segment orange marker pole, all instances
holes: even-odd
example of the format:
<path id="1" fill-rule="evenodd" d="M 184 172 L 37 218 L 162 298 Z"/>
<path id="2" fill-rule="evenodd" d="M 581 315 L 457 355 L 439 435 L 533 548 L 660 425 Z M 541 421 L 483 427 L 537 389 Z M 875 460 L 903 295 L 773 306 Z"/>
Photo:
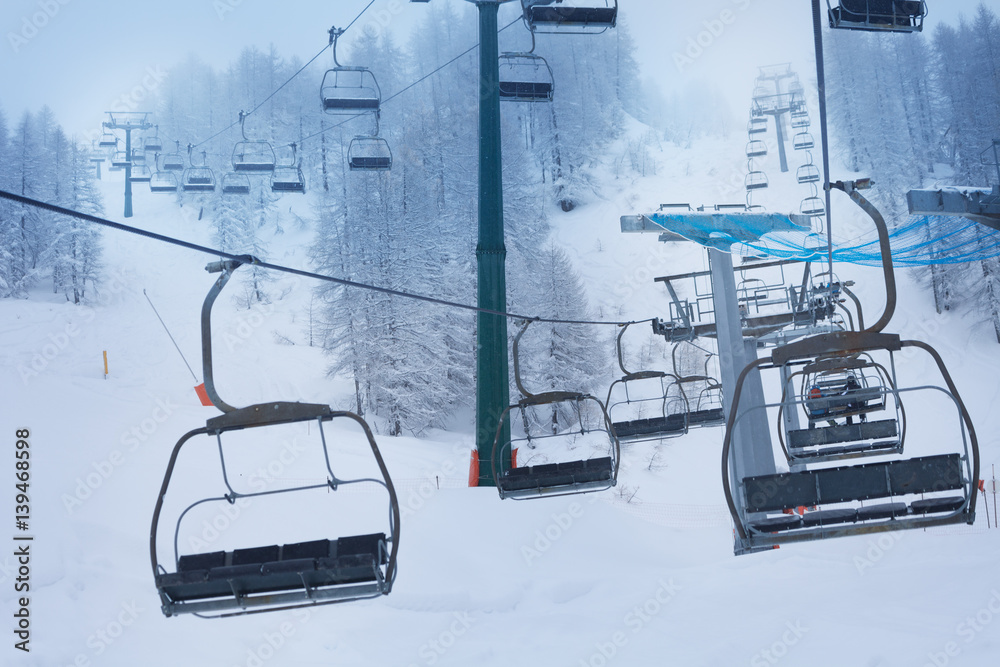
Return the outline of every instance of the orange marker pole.
<path id="1" fill-rule="evenodd" d="M 104 376 L 106 380 L 108 377 L 108 361 L 107 352 L 106 349 L 103 353 L 104 365 Z"/>

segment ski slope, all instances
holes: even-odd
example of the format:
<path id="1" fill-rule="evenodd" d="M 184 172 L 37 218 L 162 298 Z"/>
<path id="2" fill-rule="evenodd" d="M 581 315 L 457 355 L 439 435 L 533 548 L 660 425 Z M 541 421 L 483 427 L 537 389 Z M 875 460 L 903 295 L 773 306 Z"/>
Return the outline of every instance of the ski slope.
<path id="1" fill-rule="evenodd" d="M 398 578 L 391 595 L 377 600 L 230 619 L 166 618 L 161 614 L 149 562 L 149 520 L 170 451 L 178 438 L 217 412 L 198 403 L 191 377 L 146 300 L 149 296 L 201 381 L 199 316 L 202 300 L 214 278 L 203 270 L 210 258 L 128 234 L 105 231 L 105 281 L 91 305 L 76 308 L 40 286 L 28 301 L 0 300 L 0 377 L 5 511 L 10 518 L 0 555 L 0 602 L 11 628 L 17 607 L 13 480 L 15 429 L 31 429 L 30 654 L 13 649 L 16 636 L 8 632 L 0 663 L 35 667 L 102 666 L 442 665 L 602 667 L 606 665 L 785 665 L 890 667 L 995 664 L 1000 644 L 1000 530 L 987 530 L 983 499 L 976 525 L 808 543 L 736 559 L 719 477 L 722 428 L 702 429 L 663 444 L 624 446 L 619 488 L 599 494 L 525 502 L 499 501 L 494 489 L 466 487 L 473 433 L 469 411 L 454 415 L 454 428 L 421 438 L 377 436 L 403 506 Z M 658 172 L 642 177 L 615 177 L 616 144 L 593 173 L 599 187 L 571 214 L 552 209 L 553 239 L 569 252 L 585 281 L 594 314 L 606 319 L 643 319 L 667 313 L 666 292 L 652 277 L 705 268 L 704 252 L 690 245 L 659 244 L 654 235 L 621 235 L 618 216 L 651 211 L 665 201 L 718 202 L 742 201 L 743 141 L 733 137 L 698 140 L 688 149 L 665 144 L 652 149 Z M 237 406 L 271 399 L 316 402 L 350 410 L 354 388 L 349 378 L 326 378 L 323 352 L 308 345 L 308 305 L 312 283 L 295 277 L 276 276 L 273 304 L 243 310 L 234 302 L 239 273 L 214 310 L 217 385 L 223 398 Z M 931 295 L 900 270 L 900 300 L 891 330 L 937 345 L 962 392 L 979 433 L 985 477 L 999 457 L 997 403 L 1000 351 L 988 327 L 963 314 L 935 315 Z M 272 510 L 262 504 L 239 516 L 208 514 L 185 526 L 210 549 L 280 543 L 283 539 L 335 537 L 339 526 L 384 528 L 384 497 L 364 488 Z M 134 226 L 210 245 L 210 224 L 191 209 L 137 189 Z M 281 231 L 264 229 L 275 263 L 308 269 L 310 198 L 281 199 Z M 281 444 L 256 439 L 242 453 L 247 472 L 272 466 L 290 480 L 320 478 L 313 449 L 275 466 Z M 184 492 L 218 494 L 222 489 L 210 448 L 204 458 L 193 457 L 177 475 Z M 371 471 L 358 431 L 334 425 L 328 430 L 335 460 L 354 471 Z M 856 280 L 867 313 L 878 313 L 884 300 L 879 270 L 838 266 L 841 277 Z M 121 176 L 106 175 L 101 187 L 111 219 L 120 220 Z M 837 206 L 839 224 L 865 229 L 845 198 Z M 797 207 L 800 190 L 776 184 L 769 196 Z M 298 426 L 287 437 L 315 443 L 315 433 Z M 161 557 L 169 552 L 169 534 L 161 542 Z"/>

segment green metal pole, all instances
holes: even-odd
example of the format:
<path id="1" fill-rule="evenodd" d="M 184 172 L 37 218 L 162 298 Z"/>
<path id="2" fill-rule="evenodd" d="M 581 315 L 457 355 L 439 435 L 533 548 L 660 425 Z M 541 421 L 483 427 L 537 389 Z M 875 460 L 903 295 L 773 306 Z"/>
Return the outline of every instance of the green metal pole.
<path id="1" fill-rule="evenodd" d="M 480 77 L 479 158 L 479 241 L 476 252 L 478 265 L 478 305 L 482 308 L 506 312 L 505 250 L 502 189 L 502 166 L 499 87 L 498 0 L 479 0 Z M 477 397 L 476 442 L 480 465 L 479 486 L 494 486 L 494 440 L 501 415 L 509 403 L 508 346 L 506 317 L 479 313 L 477 324 Z M 508 422 L 501 433 L 497 446 L 501 453 L 509 451 L 510 434 Z M 500 458 L 501 469 L 509 467 L 509 454 Z"/>
<path id="2" fill-rule="evenodd" d="M 132 185 L 131 181 L 132 165 L 131 160 L 132 156 L 131 147 L 131 128 L 126 128 L 126 154 L 127 162 L 125 168 L 125 194 L 124 217 L 129 218 L 133 216 L 132 197 Z"/>

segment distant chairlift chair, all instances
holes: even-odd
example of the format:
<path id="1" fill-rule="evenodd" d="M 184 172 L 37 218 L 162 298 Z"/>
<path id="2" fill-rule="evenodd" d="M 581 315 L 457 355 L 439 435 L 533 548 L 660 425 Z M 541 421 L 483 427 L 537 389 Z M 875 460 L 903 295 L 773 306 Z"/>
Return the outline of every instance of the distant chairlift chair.
<path id="1" fill-rule="evenodd" d="M 625 368 L 622 339 L 630 324 L 625 324 L 620 330 L 616 340 L 617 361 L 623 375 L 610 385 L 606 403 L 617 439 L 635 442 L 658 440 L 680 436 L 687 433 L 688 425 L 686 417 L 687 409 L 683 395 L 678 389 L 676 377 L 664 371 L 651 370 L 632 372 Z"/>
<path id="2" fill-rule="evenodd" d="M 280 194 L 293 193 L 304 194 L 306 189 L 304 176 L 297 158 L 297 145 L 293 143 L 284 148 L 291 149 L 284 158 L 278 160 L 271 178 L 271 188 L 272 192 Z"/>
<path id="3" fill-rule="evenodd" d="M 385 139 L 377 136 L 358 136 L 351 140 L 348 150 L 348 159 L 349 169 L 353 171 L 389 171 L 392 166 L 392 153 L 388 143 Z"/>
<path id="4" fill-rule="evenodd" d="M 156 503 L 150 534 L 150 557 L 156 586 L 165 616 L 189 613 L 204 617 L 237 615 L 373 598 L 389 594 L 394 581 L 399 540 L 400 510 L 394 487 L 370 428 L 361 417 L 349 412 L 333 411 L 326 405 L 274 402 L 237 409 L 225 403 L 216 392 L 212 378 L 210 312 L 214 302 L 241 261 L 211 263 L 207 270 L 223 272 L 208 294 L 202 313 L 205 389 L 214 404 L 226 413 L 185 434 L 174 447 Z M 261 503 L 278 493 L 295 493 L 324 489 L 335 494 L 341 486 L 364 482 L 380 485 L 389 497 L 388 532 L 334 538 L 326 534 L 313 541 L 186 555 L 177 554 L 177 535 L 186 511 L 205 502 L 232 503 L 249 498 Z M 229 432 L 300 422 L 314 422 L 325 459 L 327 483 L 240 494 L 230 486 L 222 438 Z M 220 497 L 198 501 L 181 512 L 174 534 L 174 555 L 169 569 L 159 561 L 157 546 L 161 514 L 180 451 L 193 437 L 211 435 L 218 444 L 226 493 Z M 336 419 L 350 420 L 361 426 L 379 470 L 380 479 L 339 479 L 331 468 L 329 450 L 322 424 Z M 309 518 L 321 522 L 322 515 Z"/>
<path id="5" fill-rule="evenodd" d="M 616 485 L 620 458 L 620 446 L 606 409 L 599 399 L 587 394 L 577 392 L 557 391 L 533 394 L 526 390 L 521 380 L 519 364 L 519 342 L 531 321 L 523 324 L 513 343 L 513 360 L 516 385 L 524 397 L 517 403 L 509 406 L 501 415 L 493 446 L 493 463 L 494 481 L 501 498 L 525 499 L 585 493 L 607 489 Z M 587 459 L 510 468 L 503 462 L 513 460 L 512 449 L 517 442 L 532 447 L 544 442 L 550 448 L 554 441 L 567 441 L 593 434 L 601 443 L 606 455 Z M 560 425 L 554 432 L 552 421 L 544 425 L 540 432 L 531 421 L 531 411 L 536 408 L 547 410 L 565 409 L 574 416 L 569 425 Z M 506 426 L 511 427 L 515 421 L 524 423 L 524 435 L 512 438 L 509 447 L 500 443 Z M 589 405 L 594 406 L 599 414 L 597 426 L 587 426 L 584 409 Z"/>
<path id="6" fill-rule="evenodd" d="M 532 53 L 504 53 L 499 58 L 499 92 L 501 101 L 526 102 L 551 102 L 553 98 L 554 76 L 551 68 L 545 59 Z"/>

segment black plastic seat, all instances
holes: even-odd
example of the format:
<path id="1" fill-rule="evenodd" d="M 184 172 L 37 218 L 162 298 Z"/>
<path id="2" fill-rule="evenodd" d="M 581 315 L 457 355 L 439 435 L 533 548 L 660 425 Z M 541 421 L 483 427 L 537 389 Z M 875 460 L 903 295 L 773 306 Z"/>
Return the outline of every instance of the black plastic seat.
<path id="1" fill-rule="evenodd" d="M 614 479 L 614 467 L 611 456 L 593 459 L 522 467 L 506 470 L 500 478 L 500 486 L 506 495 L 512 492 L 535 491 L 555 487 L 568 487 L 606 483 L 611 484 Z"/>
<path id="2" fill-rule="evenodd" d="M 340 538 L 335 541 L 325 540 L 233 550 L 183 556 L 178 559 L 177 573 L 157 574 L 157 587 L 175 604 L 195 603 L 223 598 L 236 598 L 236 607 L 245 596 L 286 591 L 315 595 L 316 590 L 339 585 L 379 581 L 379 566 L 388 562 L 384 533 Z"/>
<path id="3" fill-rule="evenodd" d="M 714 409 L 694 411 L 687 415 L 688 424 L 692 426 L 699 425 L 697 426 L 717 425 L 724 424 L 726 419 L 723 407 Z"/>
<path id="4" fill-rule="evenodd" d="M 375 111 L 379 109 L 380 105 L 380 100 L 373 97 L 337 97 L 323 97 L 324 109 L 328 111 L 337 110 Z"/>
<path id="5" fill-rule="evenodd" d="M 539 24 L 565 26 L 615 26 L 617 17 L 617 7 L 566 7 L 532 6 L 527 9 L 529 23 L 533 25 Z"/>
<path id="6" fill-rule="evenodd" d="M 662 433 L 675 433 L 685 430 L 687 423 L 684 414 L 674 414 L 668 416 L 614 423 L 615 434 L 621 439 L 626 439 Z"/>
<path id="7" fill-rule="evenodd" d="M 891 519 L 908 515 L 909 507 L 905 503 L 899 502 L 894 503 L 887 503 L 862 507 L 857 510 L 857 520 L 860 522 L 883 519 Z"/>
<path id="8" fill-rule="evenodd" d="M 551 100 L 553 95 L 553 85 L 549 82 L 526 82 L 503 81 L 499 82 L 500 98 L 505 99 L 528 100 L 546 101 Z"/>
<path id="9" fill-rule="evenodd" d="M 810 527 L 832 525 L 855 522 L 857 518 L 857 510 L 850 508 L 820 511 L 806 512 L 802 517 L 802 523 L 803 527 Z"/>
<path id="10" fill-rule="evenodd" d="M 384 157 L 376 156 L 372 157 L 358 156 L 352 156 L 349 161 L 349 168 L 353 170 L 378 170 L 382 171 L 391 169 L 392 161 L 390 157 Z"/>

